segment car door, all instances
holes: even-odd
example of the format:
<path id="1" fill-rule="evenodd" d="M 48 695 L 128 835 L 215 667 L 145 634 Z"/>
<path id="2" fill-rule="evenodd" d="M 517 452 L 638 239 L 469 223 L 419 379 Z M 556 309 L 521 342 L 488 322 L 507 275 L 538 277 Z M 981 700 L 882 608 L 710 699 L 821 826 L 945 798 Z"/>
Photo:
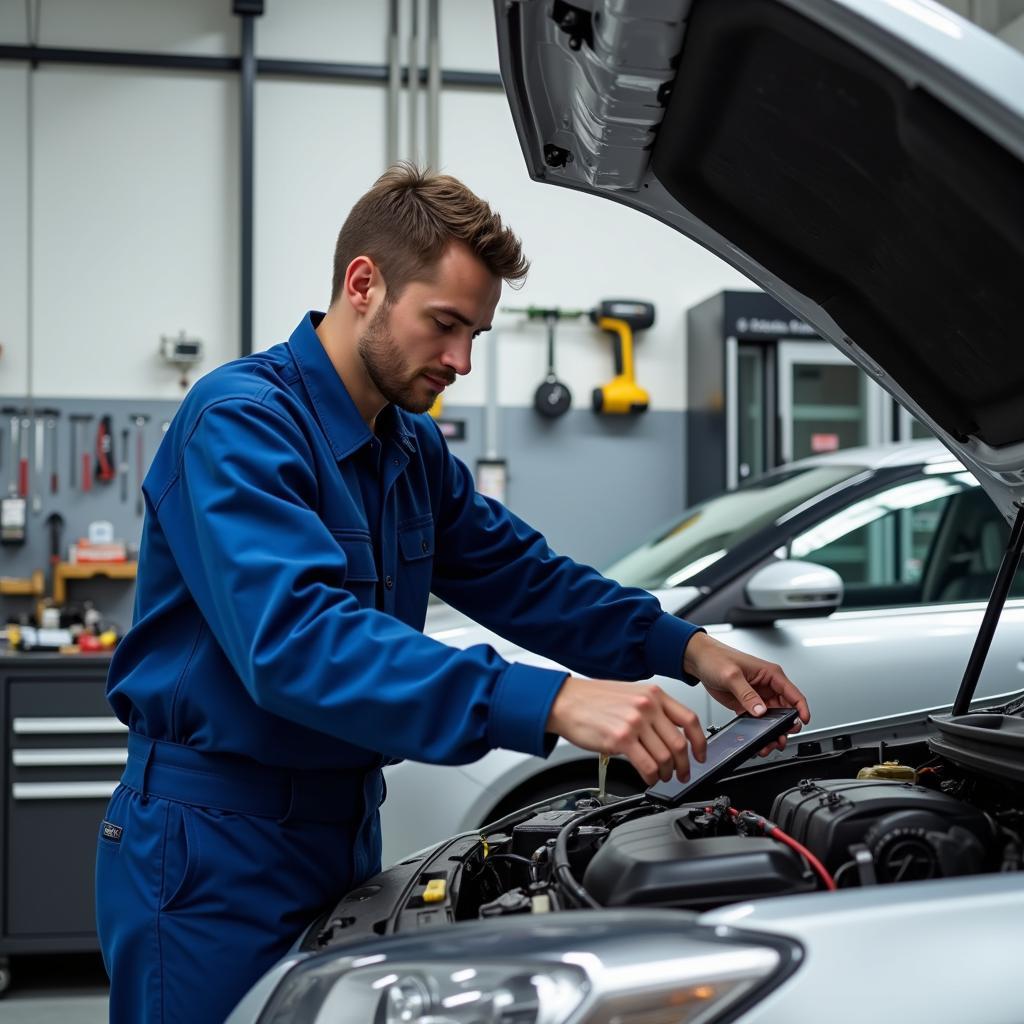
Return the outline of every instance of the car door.
<path id="1" fill-rule="evenodd" d="M 831 567 L 843 577 L 845 594 L 841 609 L 826 617 L 782 619 L 767 627 L 712 627 L 712 633 L 735 647 L 777 662 L 810 699 L 813 726 L 824 727 L 952 703 L 976 635 L 1008 534 L 1006 523 L 972 476 L 954 463 L 923 468 L 919 474 L 865 496 L 790 538 L 777 554 Z M 1018 690 L 1024 680 L 1024 593 L 1019 573 L 998 627 L 976 695 L 993 696 Z M 715 708 L 714 720 L 720 724 L 729 714 Z"/>

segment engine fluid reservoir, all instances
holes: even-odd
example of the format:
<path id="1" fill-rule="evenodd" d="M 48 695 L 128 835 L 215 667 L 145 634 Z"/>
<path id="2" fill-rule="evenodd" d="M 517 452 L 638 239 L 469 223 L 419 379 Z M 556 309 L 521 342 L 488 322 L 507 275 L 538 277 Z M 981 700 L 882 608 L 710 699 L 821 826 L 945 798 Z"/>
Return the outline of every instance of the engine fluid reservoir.
<path id="1" fill-rule="evenodd" d="M 917 772 L 909 766 L 903 765 L 896 761 L 886 761 L 886 762 L 863 768 L 858 772 L 856 778 L 860 780 L 877 779 L 915 783 L 917 779 Z"/>

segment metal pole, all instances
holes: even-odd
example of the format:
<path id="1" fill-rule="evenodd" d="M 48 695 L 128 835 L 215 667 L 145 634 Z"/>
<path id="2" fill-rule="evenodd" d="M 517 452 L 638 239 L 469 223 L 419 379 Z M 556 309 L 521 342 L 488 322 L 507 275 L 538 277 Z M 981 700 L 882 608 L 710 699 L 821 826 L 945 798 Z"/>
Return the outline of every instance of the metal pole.
<path id="1" fill-rule="evenodd" d="M 426 127 L 427 157 L 428 167 L 437 172 L 440 168 L 440 113 L 441 67 L 439 30 L 440 10 L 440 0 L 428 0 L 428 97 Z"/>
<path id="2" fill-rule="evenodd" d="M 1024 506 L 1018 506 L 1017 515 L 1012 527 L 1006 549 L 994 582 L 992 591 L 953 708 L 953 716 L 965 715 L 968 711 L 1004 605 L 1024 550 Z"/>
<path id="3" fill-rule="evenodd" d="M 416 165 L 419 161 L 418 128 L 419 96 L 419 0 L 411 0 L 411 33 L 409 41 L 408 60 L 408 159 Z"/>
<path id="4" fill-rule="evenodd" d="M 388 47 L 388 85 L 386 119 L 386 162 L 389 167 L 398 160 L 399 138 L 399 105 L 401 82 L 400 46 L 399 31 L 399 0 L 390 0 Z"/>
<path id="5" fill-rule="evenodd" d="M 34 88 L 37 65 L 33 63 L 28 66 L 26 81 L 26 393 L 30 417 L 33 409 L 34 367 L 34 193 L 35 142 L 34 131 Z M 38 43 L 39 27 L 41 12 L 40 4 L 37 0 L 33 3 L 26 3 L 26 11 L 28 18 L 28 38 L 33 47 Z"/>
<path id="6" fill-rule="evenodd" d="M 253 253 L 254 179 L 254 98 L 256 65 L 255 56 L 255 15 L 248 9 L 241 12 L 240 140 L 240 224 L 241 228 L 240 275 L 240 350 L 243 357 L 253 351 Z"/>
<path id="7" fill-rule="evenodd" d="M 485 459 L 497 460 L 499 448 L 499 406 L 498 377 L 498 331 L 491 331 L 488 336 L 487 358 L 486 356 L 484 443 Z"/>
<path id="8" fill-rule="evenodd" d="M 146 70 L 162 70 L 217 74 L 238 74 L 241 64 L 241 58 L 128 51 L 110 51 L 75 48 L 56 48 L 0 44 L 0 61 L 26 62 L 33 65 L 52 64 L 83 66 L 128 67 Z M 256 76 L 290 79 L 317 79 L 326 81 L 360 83 L 390 83 L 389 65 L 261 58 L 256 61 Z M 467 89 L 503 90 L 500 75 L 491 72 L 452 70 L 441 70 L 442 86 Z M 397 75 L 400 87 L 402 70 L 399 62 Z"/>

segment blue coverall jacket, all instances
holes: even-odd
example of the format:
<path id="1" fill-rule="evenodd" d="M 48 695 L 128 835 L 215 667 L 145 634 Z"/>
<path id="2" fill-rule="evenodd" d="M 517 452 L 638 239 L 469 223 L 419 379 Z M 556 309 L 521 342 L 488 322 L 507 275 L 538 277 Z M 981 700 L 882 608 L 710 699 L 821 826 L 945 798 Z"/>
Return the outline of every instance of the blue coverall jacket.
<path id="1" fill-rule="evenodd" d="M 314 332 L 322 314 L 309 313 L 285 344 L 222 366 L 195 384 L 171 424 L 143 484 L 146 506 L 133 625 L 112 659 L 107 692 L 115 712 L 130 728 L 130 762 L 99 834 L 98 928 L 112 982 L 112 1020 L 221 1020 L 253 980 L 283 953 L 316 911 L 379 868 L 380 768 L 393 758 L 465 764 L 499 746 L 544 756 L 555 743 L 544 726 L 565 672 L 507 663 L 487 646 L 453 649 L 421 634 L 430 591 L 512 641 L 589 676 L 625 679 L 681 675 L 683 651 L 695 627 L 663 612 L 655 599 L 552 552 L 543 537 L 498 503 L 476 493 L 470 471 L 451 454 L 432 419 L 388 406 L 377 419 L 375 435 L 362 419 Z"/>

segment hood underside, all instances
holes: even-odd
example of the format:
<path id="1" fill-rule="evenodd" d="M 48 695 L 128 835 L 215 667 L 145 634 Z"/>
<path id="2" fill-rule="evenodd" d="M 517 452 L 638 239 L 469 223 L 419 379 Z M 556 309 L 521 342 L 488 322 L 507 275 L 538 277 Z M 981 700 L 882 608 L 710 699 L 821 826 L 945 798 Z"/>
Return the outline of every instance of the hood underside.
<path id="1" fill-rule="evenodd" d="M 623 201 L 675 227 L 729 262 L 808 321 L 932 428 L 978 475 L 1008 519 L 1024 493 L 1024 363 L 1019 292 L 1024 270 L 1024 58 L 967 23 L 911 0 L 852 3 L 767 0 L 532 2 L 497 3 L 503 77 L 532 177 Z M 905 11 L 931 14 L 932 21 L 912 21 Z M 954 29 L 961 47 L 949 44 Z"/>

